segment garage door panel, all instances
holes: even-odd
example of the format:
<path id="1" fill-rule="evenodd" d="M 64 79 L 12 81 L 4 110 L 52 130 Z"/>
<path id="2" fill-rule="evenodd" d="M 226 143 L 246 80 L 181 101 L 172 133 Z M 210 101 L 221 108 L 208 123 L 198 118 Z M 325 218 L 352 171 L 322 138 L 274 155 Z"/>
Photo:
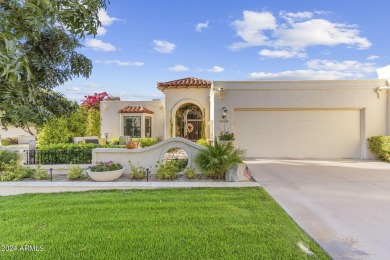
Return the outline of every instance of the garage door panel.
<path id="1" fill-rule="evenodd" d="M 248 150 L 247 156 L 252 157 L 295 157 L 318 158 L 360 158 L 360 110 L 287 110 L 263 111 L 235 111 L 235 122 L 236 145 Z"/>

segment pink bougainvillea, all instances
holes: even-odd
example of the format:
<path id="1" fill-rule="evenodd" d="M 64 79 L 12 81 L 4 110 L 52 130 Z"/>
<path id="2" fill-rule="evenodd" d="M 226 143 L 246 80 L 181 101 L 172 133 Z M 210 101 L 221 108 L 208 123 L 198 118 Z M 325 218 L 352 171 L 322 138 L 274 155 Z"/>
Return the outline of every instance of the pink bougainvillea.
<path id="1" fill-rule="evenodd" d="M 120 99 L 119 97 L 115 97 L 110 95 L 106 92 L 101 92 L 99 93 L 95 93 L 92 95 L 85 96 L 85 100 L 83 100 L 81 106 L 82 106 L 89 110 L 90 109 L 94 109 L 99 110 L 100 108 L 100 102 L 103 101 L 120 101 Z"/>

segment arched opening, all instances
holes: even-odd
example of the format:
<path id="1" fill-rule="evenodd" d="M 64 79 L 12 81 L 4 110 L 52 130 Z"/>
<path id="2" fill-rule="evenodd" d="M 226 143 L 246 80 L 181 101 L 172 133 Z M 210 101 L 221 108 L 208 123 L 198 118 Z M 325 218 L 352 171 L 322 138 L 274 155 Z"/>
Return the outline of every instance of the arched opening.
<path id="1" fill-rule="evenodd" d="M 175 136 L 185 138 L 191 141 L 197 142 L 196 141 L 202 138 L 202 127 L 203 115 L 201 109 L 197 105 L 190 103 L 186 103 L 181 106 L 177 109 L 175 117 L 176 127 L 175 126 L 176 131 Z"/>
<path id="2" fill-rule="evenodd" d="M 165 163 L 169 162 L 171 163 L 175 163 L 179 171 L 180 172 L 184 171 L 184 170 L 188 165 L 188 155 L 186 151 L 185 150 L 178 147 L 174 147 L 169 149 L 167 149 L 169 150 L 165 153 L 164 158 Z"/>

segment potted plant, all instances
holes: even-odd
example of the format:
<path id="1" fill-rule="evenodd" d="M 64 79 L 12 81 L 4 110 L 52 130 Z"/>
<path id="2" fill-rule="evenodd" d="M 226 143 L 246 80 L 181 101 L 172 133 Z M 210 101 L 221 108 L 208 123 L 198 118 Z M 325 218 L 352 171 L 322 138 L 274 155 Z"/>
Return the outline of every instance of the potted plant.
<path id="1" fill-rule="evenodd" d="M 121 164 L 110 161 L 108 162 L 97 162 L 96 165 L 90 167 L 87 171 L 89 177 L 95 181 L 112 181 L 117 179 L 122 175 L 124 171 L 124 167 Z"/>
<path id="2" fill-rule="evenodd" d="M 235 140 L 234 133 L 231 133 L 227 131 L 223 132 L 222 131 L 218 137 L 218 141 L 221 143 L 226 143 L 233 142 Z"/>

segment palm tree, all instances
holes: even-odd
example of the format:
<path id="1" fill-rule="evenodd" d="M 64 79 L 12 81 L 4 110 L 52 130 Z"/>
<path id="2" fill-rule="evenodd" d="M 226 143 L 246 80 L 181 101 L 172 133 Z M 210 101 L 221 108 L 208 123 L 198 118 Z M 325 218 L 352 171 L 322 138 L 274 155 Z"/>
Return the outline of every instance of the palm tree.
<path id="1" fill-rule="evenodd" d="M 245 157 L 246 151 L 245 149 L 235 148 L 231 142 L 225 144 L 219 143 L 216 138 L 213 144 L 207 144 L 206 147 L 207 149 L 202 151 L 196 156 L 195 161 L 196 163 L 206 176 L 214 179 L 218 178 L 222 178 L 226 172 L 228 170 L 235 165 L 242 162 Z"/>

